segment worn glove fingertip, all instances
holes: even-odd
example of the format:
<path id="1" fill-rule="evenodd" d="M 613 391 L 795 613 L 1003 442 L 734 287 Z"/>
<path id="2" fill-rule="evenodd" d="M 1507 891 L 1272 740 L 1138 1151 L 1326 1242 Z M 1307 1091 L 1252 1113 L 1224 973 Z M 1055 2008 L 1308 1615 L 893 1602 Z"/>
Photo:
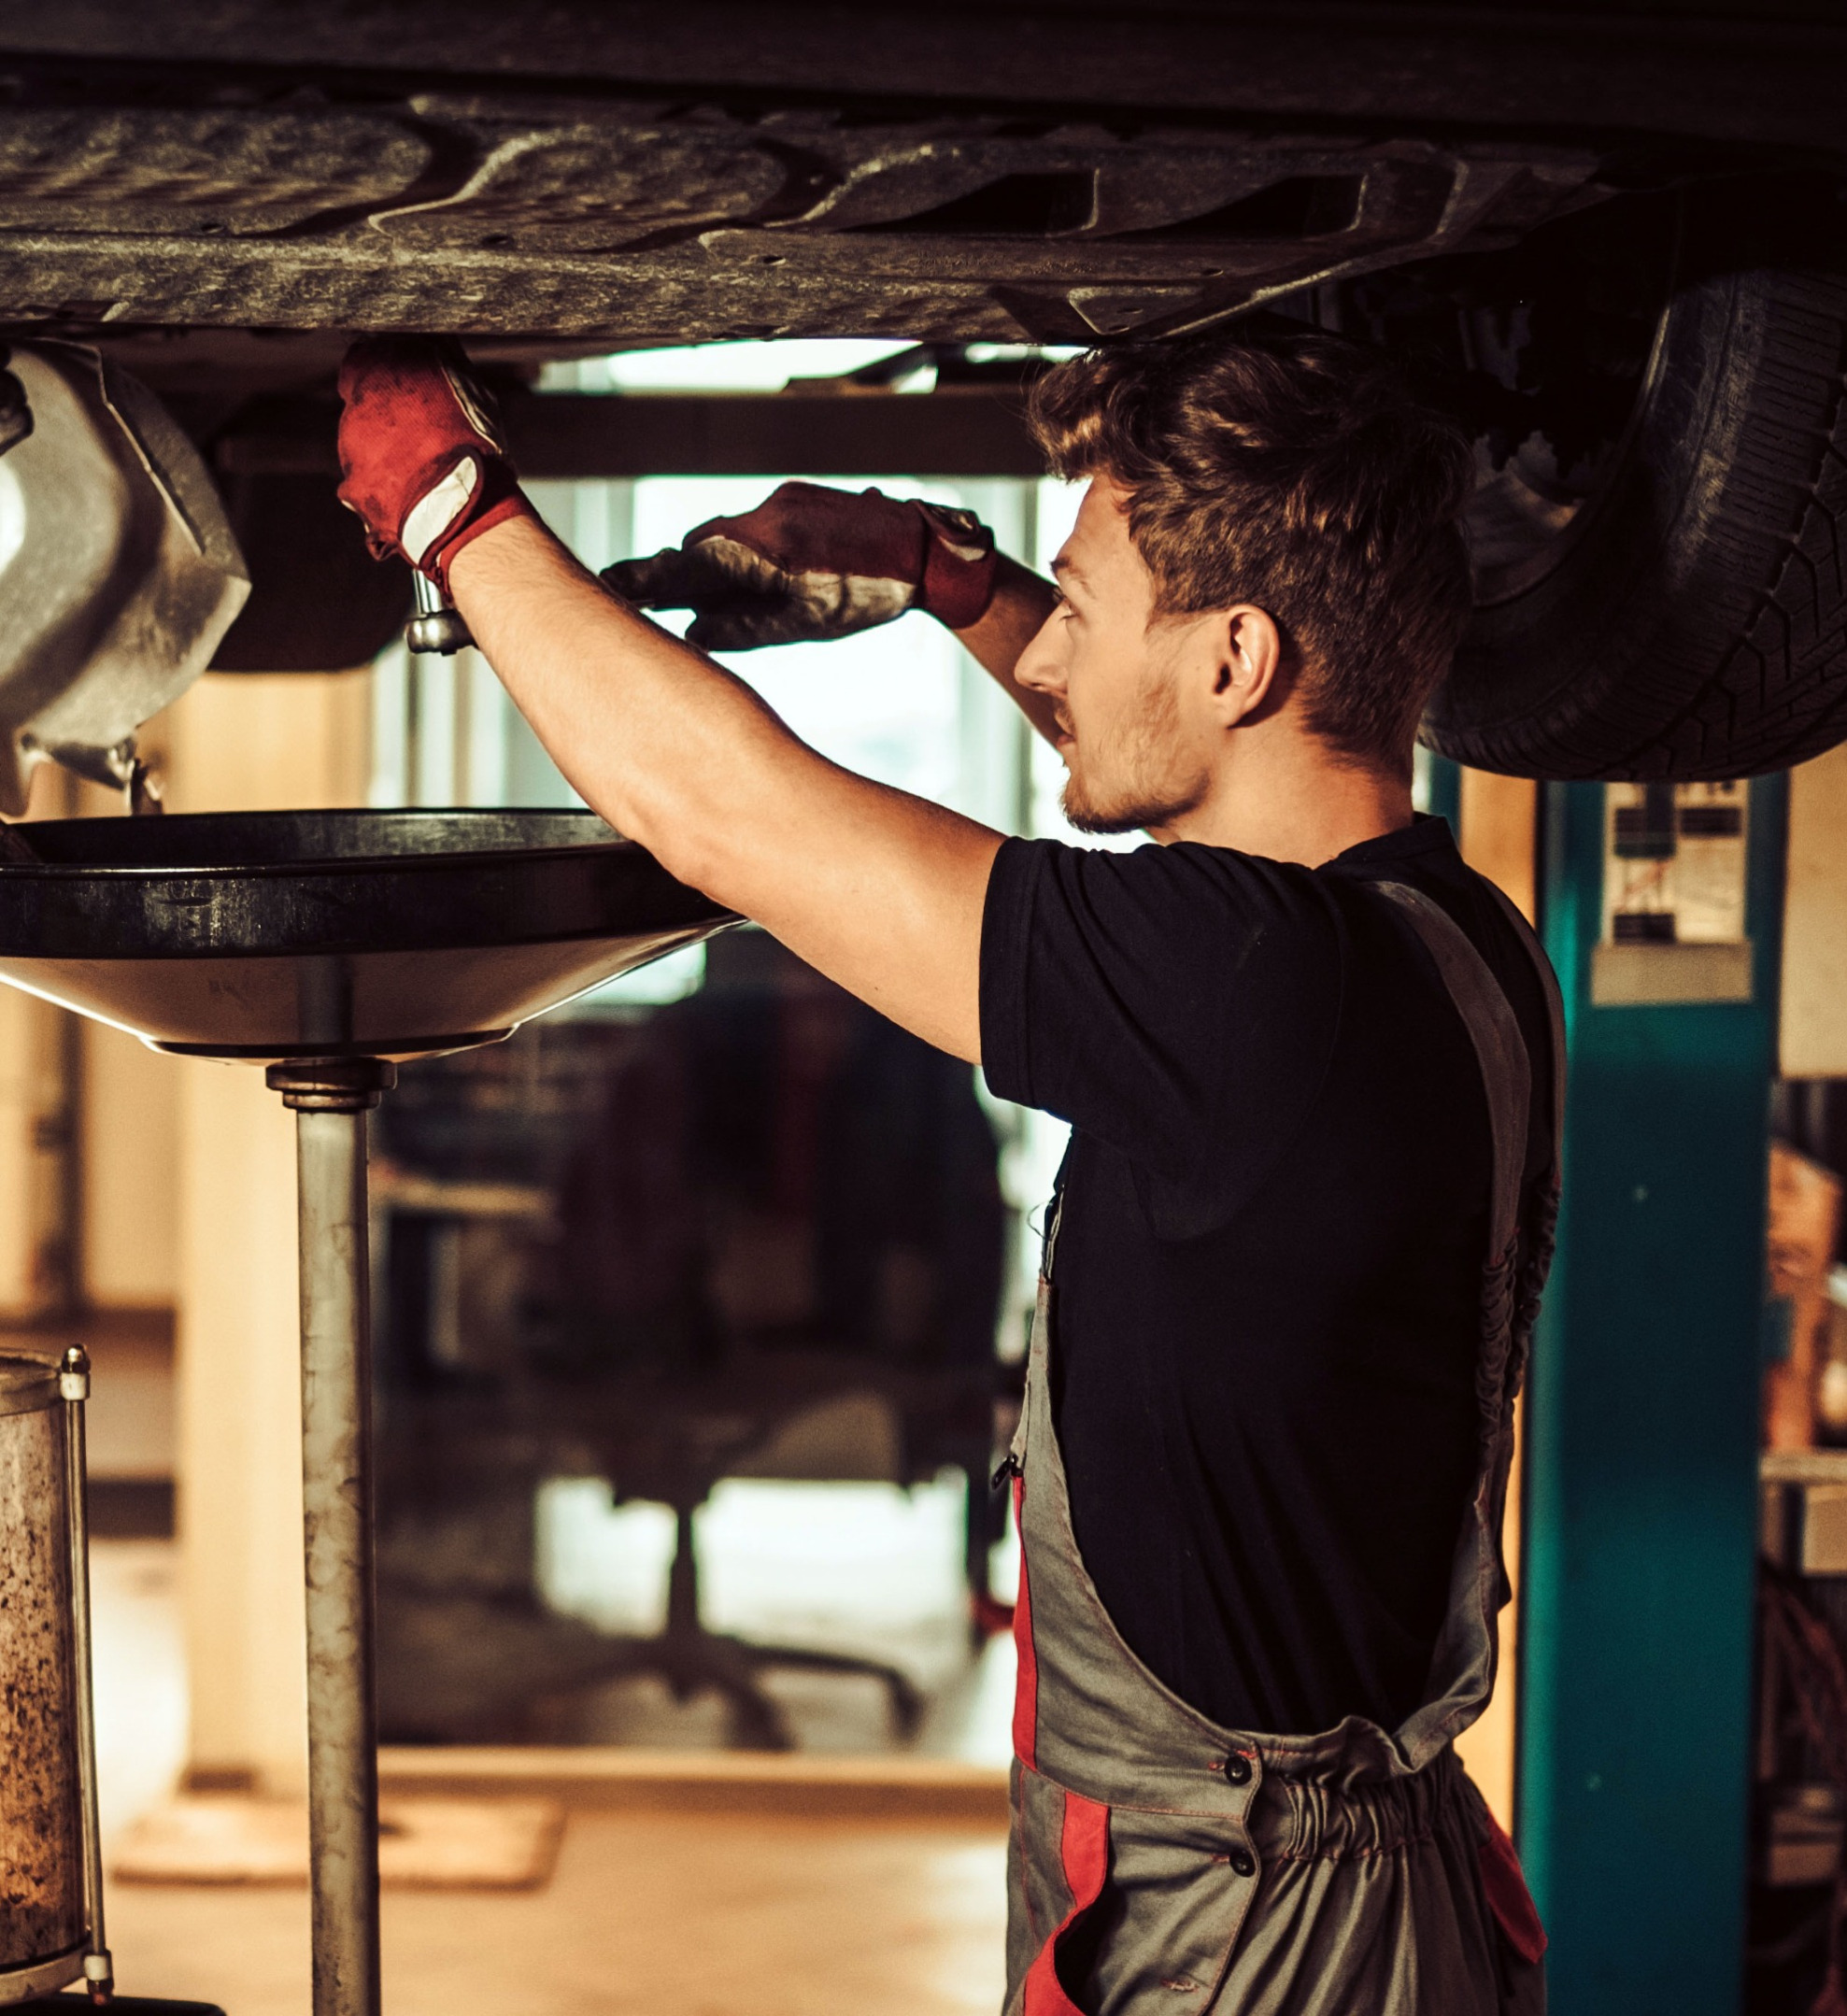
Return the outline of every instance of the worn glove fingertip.
<path id="1" fill-rule="evenodd" d="M 718 652 L 748 647 L 746 643 L 740 639 L 735 623 L 722 615 L 702 615 L 695 618 L 684 633 L 685 641 L 699 649 L 709 652 Z"/>
<path id="2" fill-rule="evenodd" d="M 670 572 L 660 565 L 658 559 L 633 559 L 617 562 L 602 571 L 599 577 L 614 593 L 639 607 L 675 606 L 675 582 Z M 687 606 L 682 600 L 676 605 Z"/>
<path id="3" fill-rule="evenodd" d="M 613 563 L 600 576 L 626 598 L 649 607 L 695 607 L 719 590 L 721 584 L 714 581 L 700 558 L 680 548 L 666 548 L 653 555 L 634 557 Z"/>

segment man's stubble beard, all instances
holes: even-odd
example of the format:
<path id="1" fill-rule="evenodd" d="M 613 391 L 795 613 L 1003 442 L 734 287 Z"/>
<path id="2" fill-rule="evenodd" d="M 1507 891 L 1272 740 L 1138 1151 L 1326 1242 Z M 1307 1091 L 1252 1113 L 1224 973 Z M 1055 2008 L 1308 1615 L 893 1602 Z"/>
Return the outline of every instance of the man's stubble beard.
<path id="1" fill-rule="evenodd" d="M 1198 764 L 1189 775 L 1182 767 L 1177 747 L 1179 707 L 1172 679 L 1157 675 L 1146 686 L 1116 765 L 1120 779 L 1107 796 L 1092 796 L 1068 760 L 1068 778 L 1059 799 L 1065 820 L 1079 832 L 1099 835 L 1115 835 L 1162 827 L 1196 809 L 1211 786 L 1206 767 Z"/>

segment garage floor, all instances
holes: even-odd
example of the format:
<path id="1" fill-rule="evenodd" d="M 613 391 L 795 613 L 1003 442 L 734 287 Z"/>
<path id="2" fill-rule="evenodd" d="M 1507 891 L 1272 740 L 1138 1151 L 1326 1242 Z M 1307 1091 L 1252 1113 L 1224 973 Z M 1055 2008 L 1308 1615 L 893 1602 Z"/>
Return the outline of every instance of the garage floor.
<path id="1" fill-rule="evenodd" d="M 384 1904 L 385 2000 L 391 2016 L 572 2016 L 580 2012 L 680 2011 L 687 2016 L 845 2016 L 902 2009 L 909 2016 L 991 2016 L 1002 1998 L 1003 1839 L 1000 1830 L 943 1822 L 869 1822 L 590 1812 L 571 1816 L 555 1879 L 541 1894 L 510 1895 L 387 1894 Z M 218 2001 L 234 2016 L 306 2016 L 307 1896 L 299 1892 L 117 1887 L 111 1898 L 110 1937 L 124 1991 Z"/>
<path id="2" fill-rule="evenodd" d="M 674 2009 L 685 2016 L 852 2016 L 887 2009 L 916 2016 L 989 2016 L 1002 2000 L 1004 1841 L 1000 1825 L 948 1819 L 860 1819 L 582 1810 L 570 1814 L 555 1877 L 543 1892 L 513 1895 L 388 1893 L 384 1900 L 385 1991 L 391 2016 L 553 2016 Z M 306 2016 L 309 2005 L 306 1891 L 112 1885 L 108 1931 L 123 1992 L 216 2001 L 233 2016 Z M 107 1839 L 168 1793 L 185 1757 L 186 1693 L 174 1544 L 159 1539 L 112 1539 L 93 1546 L 100 1769 Z M 92 1473 L 120 1483 L 171 1475 L 167 1340 L 109 1337 L 112 1403 L 92 1418 Z M 984 1761 L 1005 1754 L 1011 1649 L 1004 1638 L 935 1697 L 921 1750 Z M 805 1745 L 824 1750 L 882 1747 L 884 1697 L 874 1682 L 778 1675 Z M 675 1744 L 722 1739 L 721 1719 L 709 1702 L 676 1710 L 643 1682 L 619 1706 L 647 1741 Z M 769 1586 L 763 1564 L 752 1562 L 752 1585 Z M 782 1592 L 794 1622 L 802 1590 Z"/>
<path id="3" fill-rule="evenodd" d="M 675 2009 L 690 2016 L 864 2016 L 867 2010 L 903 2009 L 907 2016 L 987 2016 L 1001 2003 L 1004 1842 L 1001 1826 L 945 1820 L 844 1819 L 578 1810 L 570 1816 L 555 1877 L 542 1893 L 512 1895 L 389 1893 L 384 1901 L 386 1994 L 390 2016 L 536 2016 Z M 123 1992 L 217 2001 L 233 2016 L 305 2016 L 308 2007 L 306 1892 L 113 1885 L 109 1933 Z M 166 1793 L 184 1755 L 185 1696 L 171 1542 L 100 1542 L 95 1549 L 99 1752 L 107 1836 Z M 1008 1675 L 996 1668 L 978 1691 L 1001 1699 Z"/>

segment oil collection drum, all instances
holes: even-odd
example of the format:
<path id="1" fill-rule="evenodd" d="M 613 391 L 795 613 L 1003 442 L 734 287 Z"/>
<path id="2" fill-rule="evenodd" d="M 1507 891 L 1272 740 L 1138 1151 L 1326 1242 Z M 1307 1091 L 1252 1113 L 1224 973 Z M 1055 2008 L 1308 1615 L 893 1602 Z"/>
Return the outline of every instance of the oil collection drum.
<path id="1" fill-rule="evenodd" d="M 90 1714 L 80 1398 L 87 1390 L 87 1364 L 74 1352 L 64 1362 L 0 1353 L 0 2005 L 43 1995 L 102 1970 L 85 1963 L 95 1951 L 92 1734 Z"/>

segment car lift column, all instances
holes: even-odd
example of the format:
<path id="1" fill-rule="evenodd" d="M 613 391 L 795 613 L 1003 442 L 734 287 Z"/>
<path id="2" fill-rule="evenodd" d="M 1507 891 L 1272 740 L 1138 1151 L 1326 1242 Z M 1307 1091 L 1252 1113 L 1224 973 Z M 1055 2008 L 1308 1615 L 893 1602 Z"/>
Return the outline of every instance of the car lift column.
<path id="1" fill-rule="evenodd" d="M 308 1775 L 313 2016 L 377 2016 L 380 2005 L 378 1839 L 373 1548 L 372 1396 L 366 1162 L 366 1115 L 396 1080 L 394 1064 L 362 1057 L 293 1060 L 270 1066 L 266 1082 L 297 1114 L 309 1771 Z"/>
<path id="2" fill-rule="evenodd" d="M 1583 783 L 1544 788 L 1542 919 L 1567 1004 L 1570 1053 L 1563 1207 L 1557 1256 L 1535 1353 L 1528 1422 L 1521 1703 L 1520 1851 L 1549 1936 L 1550 2006 L 1574 2016 L 1673 2009 L 1677 2016 L 1736 2016 L 1741 1998 L 1769 1094 L 1775 1065 L 1786 793 L 1781 776 L 1749 785 L 1743 928 L 1730 999 L 1623 1001 L 1592 981 L 1605 914 L 1606 786 Z"/>

